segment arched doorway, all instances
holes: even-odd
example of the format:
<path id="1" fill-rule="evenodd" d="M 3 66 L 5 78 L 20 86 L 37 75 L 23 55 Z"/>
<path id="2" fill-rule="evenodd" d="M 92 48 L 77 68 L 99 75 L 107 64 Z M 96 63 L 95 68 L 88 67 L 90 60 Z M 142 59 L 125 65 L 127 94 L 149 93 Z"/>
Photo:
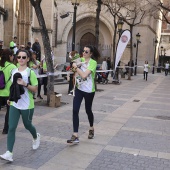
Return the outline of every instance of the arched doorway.
<path id="1" fill-rule="evenodd" d="M 80 54 L 82 52 L 85 45 L 91 45 L 95 46 L 95 36 L 91 33 L 89 32 L 85 34 L 81 37 L 80 42 Z"/>

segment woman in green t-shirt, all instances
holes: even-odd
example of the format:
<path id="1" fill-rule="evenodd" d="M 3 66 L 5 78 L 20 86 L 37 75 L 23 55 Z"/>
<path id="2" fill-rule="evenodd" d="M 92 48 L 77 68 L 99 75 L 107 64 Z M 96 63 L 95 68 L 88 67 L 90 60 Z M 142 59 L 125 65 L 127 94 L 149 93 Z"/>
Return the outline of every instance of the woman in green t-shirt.
<path id="1" fill-rule="evenodd" d="M 36 132 L 35 128 L 32 124 L 32 119 L 34 111 L 34 104 L 33 95 L 32 93 L 37 91 L 37 87 L 38 83 L 37 78 L 33 70 L 30 70 L 30 68 L 26 66 L 29 60 L 29 55 L 28 51 L 24 50 L 20 50 L 17 55 L 17 59 L 19 64 L 19 67 L 13 70 L 11 78 L 12 82 L 13 82 L 14 75 L 17 73 L 20 73 L 22 77 L 17 79 L 17 84 L 22 85 L 24 89 L 24 94 L 20 95 L 21 98 L 16 102 L 14 101 L 8 101 L 8 104 L 10 104 L 9 117 L 9 127 L 7 141 L 7 151 L 2 155 L 0 155 L 0 158 L 9 161 L 13 162 L 13 152 L 12 154 L 14 144 L 15 142 L 15 134 L 16 130 L 19 120 L 20 116 L 22 116 L 22 120 L 25 128 L 30 132 L 33 138 L 32 148 L 34 150 L 38 148 L 40 144 L 40 134 Z"/>
<path id="2" fill-rule="evenodd" d="M 82 63 L 83 61 L 85 63 L 80 66 L 82 67 L 78 67 L 75 62 L 72 64 L 73 70 L 75 70 L 78 74 L 79 76 L 76 77 L 76 83 L 77 81 L 75 92 L 75 96 L 73 100 L 73 134 L 71 138 L 72 139 L 67 140 L 67 143 L 79 143 L 78 133 L 79 123 L 79 111 L 83 97 L 85 101 L 85 107 L 89 122 L 90 125 L 88 139 L 93 139 L 94 135 L 94 129 L 93 125 L 94 121 L 94 116 L 92 110 L 92 106 L 93 100 L 95 93 L 95 78 L 97 63 L 96 61 L 99 59 L 100 55 L 98 51 L 95 47 L 91 46 L 85 46 L 84 49 L 83 53 L 83 57 L 81 59 Z"/>
<path id="3" fill-rule="evenodd" d="M 2 56 L 0 58 L 1 58 L 0 63 L 0 70 L 4 70 L 3 71 L 5 78 L 5 80 L 6 84 L 4 89 L 0 89 L 0 109 L 3 102 L 5 104 L 7 108 L 6 111 L 4 127 L 2 133 L 3 134 L 7 134 L 8 132 L 8 126 L 9 110 L 9 104 L 8 106 L 7 101 L 9 97 L 9 91 L 11 84 L 10 78 L 11 76 L 11 70 L 12 70 L 17 67 L 12 63 L 14 58 L 13 53 L 13 51 L 9 49 L 3 49 Z"/>

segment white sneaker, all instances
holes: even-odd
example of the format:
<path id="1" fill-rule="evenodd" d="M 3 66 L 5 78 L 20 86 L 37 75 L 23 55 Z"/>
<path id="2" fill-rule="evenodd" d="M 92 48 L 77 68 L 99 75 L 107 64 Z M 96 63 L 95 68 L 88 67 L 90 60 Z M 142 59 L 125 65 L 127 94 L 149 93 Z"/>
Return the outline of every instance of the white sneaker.
<path id="1" fill-rule="evenodd" d="M 13 158 L 13 154 L 11 152 L 7 151 L 5 151 L 7 152 L 2 155 L 0 155 L 0 158 L 4 160 L 6 160 L 12 162 L 13 161 L 12 156 Z"/>
<path id="2" fill-rule="evenodd" d="M 41 134 L 37 133 L 37 139 L 33 139 L 33 140 L 32 146 L 33 150 L 39 149 L 38 148 L 40 144 L 40 135 Z"/>

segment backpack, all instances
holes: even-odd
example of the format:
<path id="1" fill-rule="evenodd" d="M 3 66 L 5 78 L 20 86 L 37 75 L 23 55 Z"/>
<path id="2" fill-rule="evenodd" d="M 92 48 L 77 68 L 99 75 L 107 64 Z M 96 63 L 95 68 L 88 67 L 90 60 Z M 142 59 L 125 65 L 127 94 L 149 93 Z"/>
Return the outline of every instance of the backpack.
<path id="1" fill-rule="evenodd" d="M 6 83 L 5 81 L 5 77 L 4 72 L 5 68 L 6 68 L 11 64 L 9 64 L 2 70 L 0 70 L 0 88 L 1 90 L 5 88 L 6 85 L 10 79 L 10 76 L 9 78 Z"/>

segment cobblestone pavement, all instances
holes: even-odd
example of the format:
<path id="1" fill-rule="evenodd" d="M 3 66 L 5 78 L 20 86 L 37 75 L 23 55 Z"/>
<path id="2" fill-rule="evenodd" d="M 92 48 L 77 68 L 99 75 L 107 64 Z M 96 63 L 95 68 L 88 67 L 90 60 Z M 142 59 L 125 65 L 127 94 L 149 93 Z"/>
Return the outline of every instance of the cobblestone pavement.
<path id="1" fill-rule="evenodd" d="M 46 96 L 43 96 L 44 100 L 36 99 L 36 104 L 33 122 L 41 136 L 41 144 L 38 150 L 31 150 L 32 140 L 30 133 L 24 129 L 21 119 L 18 126 L 16 136 L 16 140 L 13 153 L 14 162 L 10 163 L 0 160 L 0 170 L 57 170 L 153 170 L 170 170 L 170 95 L 169 91 L 170 79 L 169 75 L 165 77 L 163 73 L 156 73 L 155 75 L 149 74 L 148 81 L 144 81 L 142 75 L 133 76 L 131 80 L 122 79 L 121 85 L 115 85 L 111 83 L 106 85 L 98 84 L 97 86 L 99 91 L 96 93 L 93 106 L 95 121 L 95 138 L 91 140 L 87 139 L 89 125 L 85 111 L 83 101 L 80 111 L 80 127 L 79 131 L 80 143 L 79 145 L 70 146 L 66 144 L 66 140 L 70 138 L 72 133 L 72 102 L 73 96 L 67 96 L 68 84 L 60 85 L 55 85 L 55 90 L 63 95 L 61 99 L 62 103 L 61 107 L 55 108 L 47 107 L 45 104 Z M 0 155 L 6 151 L 6 135 L 0 134 Z M 5 109 L 0 110 L 0 131 L 2 131 L 4 121 Z"/>

